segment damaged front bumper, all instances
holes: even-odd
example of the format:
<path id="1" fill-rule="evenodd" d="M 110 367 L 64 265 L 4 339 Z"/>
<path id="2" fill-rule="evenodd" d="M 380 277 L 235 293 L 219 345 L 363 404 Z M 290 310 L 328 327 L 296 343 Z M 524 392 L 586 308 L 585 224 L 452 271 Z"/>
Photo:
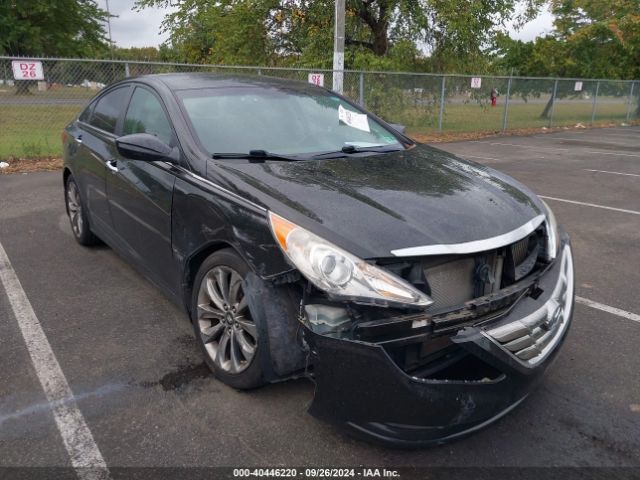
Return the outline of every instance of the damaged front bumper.
<path id="1" fill-rule="evenodd" d="M 345 425 L 360 436 L 401 447 L 415 447 L 445 442 L 470 433 L 500 418 L 525 399 L 554 357 L 565 337 L 572 318 L 574 295 L 574 275 L 571 249 L 567 235 L 563 235 L 560 253 L 557 259 L 513 305 L 487 320 L 467 322 L 445 335 L 436 333 L 431 322 L 430 334 L 422 337 L 406 335 L 406 343 L 419 338 L 424 345 L 445 341 L 449 346 L 448 354 L 420 372 L 403 370 L 385 343 L 343 338 L 314 332 L 305 327 L 305 338 L 311 349 L 316 390 L 310 413 L 320 419 L 337 424 Z"/>

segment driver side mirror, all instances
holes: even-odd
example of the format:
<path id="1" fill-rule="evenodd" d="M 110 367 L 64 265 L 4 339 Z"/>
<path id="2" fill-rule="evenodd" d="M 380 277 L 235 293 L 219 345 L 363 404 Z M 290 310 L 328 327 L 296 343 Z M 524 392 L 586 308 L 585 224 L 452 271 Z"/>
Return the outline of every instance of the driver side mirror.
<path id="1" fill-rule="evenodd" d="M 155 161 L 168 161 L 175 162 L 177 159 L 177 149 L 171 147 L 153 135 L 146 133 L 139 133 L 122 136 L 116 139 L 116 146 L 120 154 L 125 158 L 150 162 Z"/>
<path id="2" fill-rule="evenodd" d="M 398 132 L 402 134 L 405 134 L 406 129 L 405 125 L 391 123 L 388 125 Z"/>

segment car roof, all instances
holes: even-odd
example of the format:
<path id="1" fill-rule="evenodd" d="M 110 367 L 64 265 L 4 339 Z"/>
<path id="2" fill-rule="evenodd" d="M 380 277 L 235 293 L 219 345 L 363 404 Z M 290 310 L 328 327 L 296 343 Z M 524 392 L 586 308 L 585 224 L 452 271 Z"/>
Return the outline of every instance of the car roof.
<path id="1" fill-rule="evenodd" d="M 306 82 L 272 77 L 260 75 L 225 74 L 197 72 L 193 73 L 172 73 L 145 75 L 133 78 L 127 80 L 140 81 L 151 84 L 162 83 L 170 90 L 175 91 L 191 89 L 239 87 L 246 86 L 268 88 L 284 88 L 302 91 L 307 91 L 319 88 Z"/>

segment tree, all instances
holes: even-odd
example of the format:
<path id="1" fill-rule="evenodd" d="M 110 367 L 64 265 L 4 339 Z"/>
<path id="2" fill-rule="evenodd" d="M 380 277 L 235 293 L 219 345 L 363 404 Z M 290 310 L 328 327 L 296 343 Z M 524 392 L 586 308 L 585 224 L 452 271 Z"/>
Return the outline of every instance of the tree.
<path id="1" fill-rule="evenodd" d="M 632 79 L 640 78 L 640 0 L 551 0 L 551 6 L 555 19 L 552 35 L 538 38 L 535 42 L 522 42 L 498 35 L 494 44 L 495 66 L 498 70 L 516 75 L 591 78 Z M 559 82 L 556 98 L 578 95 L 570 82 Z M 524 97 L 548 92 L 533 91 L 534 82 L 524 87 L 522 83 L 514 91 Z M 541 114 L 541 118 L 548 118 L 552 105 L 551 97 Z M 604 85 L 604 88 L 614 89 L 619 87 Z"/>
<path id="2" fill-rule="evenodd" d="M 1 0 L 0 9 L 0 54 L 16 56 L 48 56 L 93 57 L 109 47 L 105 36 L 104 23 L 107 19 L 107 12 L 99 8 L 95 0 Z"/>
<path id="3" fill-rule="evenodd" d="M 515 74 L 542 76 L 561 76 L 591 78 L 640 79 L 640 0 L 551 0 L 551 5 L 554 16 L 554 30 L 550 35 L 538 38 L 533 42 L 524 42 L 512 39 L 504 35 L 497 35 L 494 43 L 495 65 L 498 69 L 508 72 L 513 70 Z"/>
<path id="4" fill-rule="evenodd" d="M 125 48 L 115 47 L 106 55 L 110 58 L 121 60 L 155 61 L 163 61 L 162 53 L 157 47 L 135 47 Z"/>
<path id="5" fill-rule="evenodd" d="M 571 59 L 573 75 L 595 78 L 640 79 L 640 0 L 609 0 L 605 2 L 598 0 L 552 0 L 552 10 L 556 17 L 554 24 L 557 37 L 566 42 L 567 52 Z M 640 117 L 640 96 L 639 98 L 636 115 Z"/>
<path id="6" fill-rule="evenodd" d="M 214 2 L 207 0 L 136 0 L 137 8 L 175 6 L 177 10 L 165 17 L 163 28 L 169 32 L 172 45 L 183 52 L 188 61 L 215 63 L 259 64 L 295 64 L 301 66 L 330 67 L 332 55 L 333 12 L 334 2 L 330 0 L 221 0 Z M 426 51 L 439 60 L 428 65 L 445 67 L 450 57 L 482 59 L 481 51 L 487 43 L 518 10 L 520 19 L 530 18 L 544 0 L 346 0 L 346 46 L 345 61 L 348 68 L 367 59 L 379 64 L 397 66 L 401 59 L 411 65 L 424 60 Z M 392 58 L 395 54 L 395 59 L 388 63 L 374 60 Z"/>
<path id="7" fill-rule="evenodd" d="M 640 77 L 640 0 L 609 0 L 605 2 L 601 0 L 552 0 L 552 11 L 555 16 L 555 36 L 560 40 L 565 42 L 572 61 L 573 71 L 577 75 L 588 77 L 630 79 Z"/>
<path id="8" fill-rule="evenodd" d="M 109 48 L 105 35 L 104 24 L 107 18 L 107 12 L 99 8 L 95 0 L 58 0 L 54 1 L 44 0 L 1 0 L 0 5 L 0 54 L 15 56 L 48 56 L 95 57 Z M 16 94 L 27 94 L 29 85 L 33 82 L 19 80 L 16 84 Z"/>

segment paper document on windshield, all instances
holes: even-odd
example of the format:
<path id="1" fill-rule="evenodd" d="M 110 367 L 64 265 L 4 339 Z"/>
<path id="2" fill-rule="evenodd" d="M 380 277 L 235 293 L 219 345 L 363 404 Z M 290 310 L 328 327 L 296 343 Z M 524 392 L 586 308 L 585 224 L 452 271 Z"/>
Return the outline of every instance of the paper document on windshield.
<path id="1" fill-rule="evenodd" d="M 363 131 L 370 132 L 367 114 L 360 114 L 346 109 L 339 105 L 338 114 L 339 120 L 343 122 L 349 126 Z"/>

